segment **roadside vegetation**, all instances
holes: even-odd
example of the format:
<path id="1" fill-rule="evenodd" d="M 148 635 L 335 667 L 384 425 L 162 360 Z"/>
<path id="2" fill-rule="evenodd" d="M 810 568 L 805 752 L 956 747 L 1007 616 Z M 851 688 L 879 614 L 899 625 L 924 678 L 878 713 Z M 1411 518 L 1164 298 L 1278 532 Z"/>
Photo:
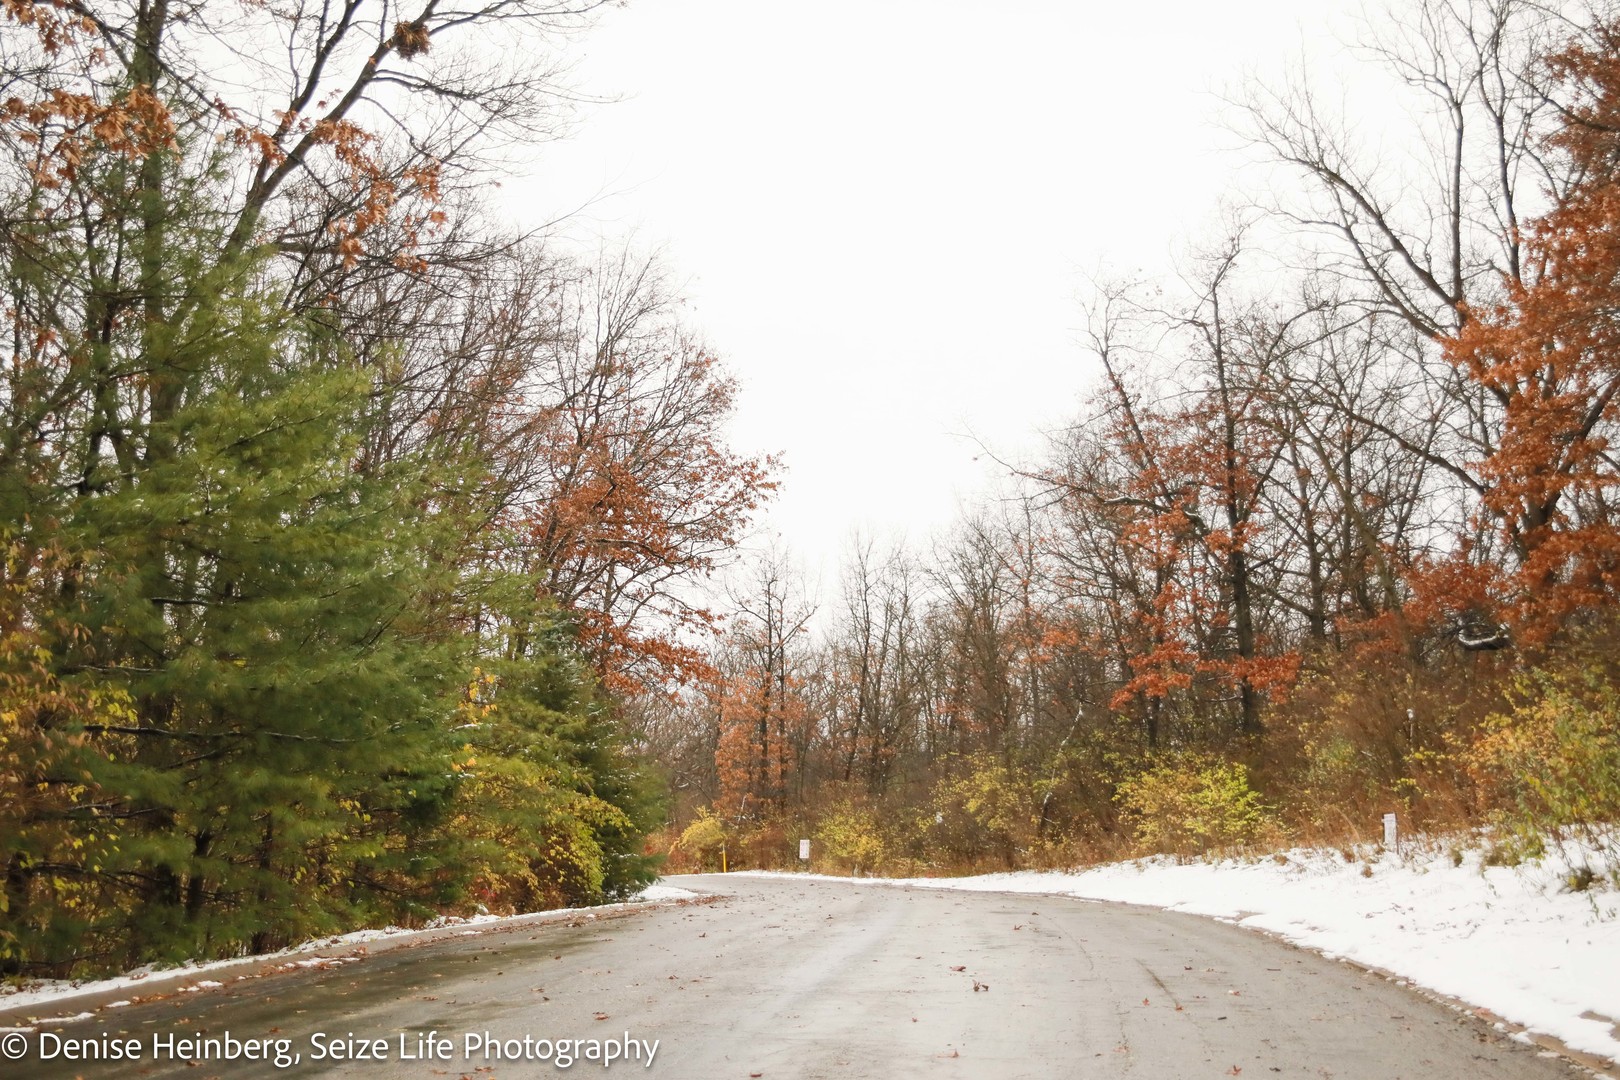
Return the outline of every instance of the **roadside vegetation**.
<path id="1" fill-rule="evenodd" d="M 678 827 L 703 806 L 724 829 L 729 865 L 795 866 L 798 837 L 813 840 L 817 868 L 904 875 L 1069 865 L 1128 855 L 1347 844 L 1376 838 L 1384 812 L 1429 834 L 1492 825 L 1505 860 L 1530 853 L 1551 828 L 1591 829 L 1619 818 L 1620 464 L 1614 454 L 1620 388 L 1615 309 L 1620 260 L 1620 23 L 1611 9 L 1558 12 L 1516 1 L 1392 3 L 1357 44 L 1354 99 L 1341 99 L 1322 72 L 1234 93 L 1227 116 L 1254 160 L 1253 186 L 1211 241 L 1191 246 L 1177 281 L 1098 278 L 1084 297 L 1083 347 L 1098 376 L 1091 398 L 1038 459 L 1009 463 L 1007 491 L 929 546 L 862 538 L 852 543 L 836 601 L 816 611 L 780 564 L 738 589 L 740 614 L 715 660 L 722 686 L 646 710 L 641 727 L 675 772 Z M 674 867 L 705 864 L 675 827 L 661 838 Z"/>

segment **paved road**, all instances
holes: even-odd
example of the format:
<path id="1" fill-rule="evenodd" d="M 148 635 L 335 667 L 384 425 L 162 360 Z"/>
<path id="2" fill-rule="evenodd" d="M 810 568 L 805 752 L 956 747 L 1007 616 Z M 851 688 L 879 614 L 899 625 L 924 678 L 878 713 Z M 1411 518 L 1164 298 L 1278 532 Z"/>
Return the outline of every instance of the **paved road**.
<path id="1" fill-rule="evenodd" d="M 332 969 L 232 982 L 226 988 L 100 1012 L 94 1019 L 47 1025 L 29 1035 L 29 1058 L 19 1067 L 0 1060 L 0 1076 L 166 1077 L 467 1076 L 487 1080 L 600 1073 L 602 1060 L 577 1060 L 565 1073 L 556 1068 L 557 1040 L 584 1040 L 577 1054 L 624 1054 L 604 1071 L 679 1080 L 830 1078 L 1200 1078 L 1339 1077 L 1348 1080 L 1537 1080 L 1585 1075 L 1387 981 L 1221 923 L 1141 909 L 1056 898 L 919 890 L 773 878 L 703 877 L 669 883 L 723 893 L 721 900 L 522 928 L 383 952 Z M 286 1042 L 298 1064 L 244 1060 L 254 1039 Z M 79 1060 L 38 1061 L 41 1039 L 50 1047 L 74 1047 Z M 87 1053 L 115 1054 L 122 1045 L 137 1061 L 82 1060 Z M 216 1040 L 198 1065 L 189 1040 Z M 336 1060 L 333 1052 L 369 1053 L 387 1060 Z"/>

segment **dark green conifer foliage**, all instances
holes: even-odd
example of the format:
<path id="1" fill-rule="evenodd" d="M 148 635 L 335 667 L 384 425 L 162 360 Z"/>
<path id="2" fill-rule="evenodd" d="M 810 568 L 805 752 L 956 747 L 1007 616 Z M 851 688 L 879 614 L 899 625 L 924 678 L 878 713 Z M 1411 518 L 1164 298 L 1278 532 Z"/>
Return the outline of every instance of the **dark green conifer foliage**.
<path id="1" fill-rule="evenodd" d="M 166 448 L 103 494 L 78 498 L 67 508 L 63 535 L 77 565 L 75 586 L 84 630 L 63 666 L 69 678 L 130 703 L 122 721 L 89 724 L 79 761 L 125 823 L 101 867 L 130 902 L 116 904 L 116 930 L 135 954 L 189 955 L 265 947 L 344 926 L 392 906 L 402 878 L 433 879 L 433 855 L 407 849 L 402 838 L 439 817 L 450 795 L 444 701 L 454 682 L 449 651 L 427 634 L 419 602 L 429 591 L 434 522 L 414 484 L 394 471 L 363 474 L 354 464 L 369 397 L 363 374 L 326 360 L 321 344 L 299 326 L 277 324 L 250 296 L 223 300 L 172 348 L 171 368 L 189 375 L 181 405 L 148 432 L 149 444 Z"/>

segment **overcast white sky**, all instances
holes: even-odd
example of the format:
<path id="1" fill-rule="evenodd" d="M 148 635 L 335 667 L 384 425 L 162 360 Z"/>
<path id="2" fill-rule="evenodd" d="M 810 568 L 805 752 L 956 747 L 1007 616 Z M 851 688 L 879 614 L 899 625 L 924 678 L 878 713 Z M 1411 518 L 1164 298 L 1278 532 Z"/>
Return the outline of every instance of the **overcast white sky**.
<path id="1" fill-rule="evenodd" d="M 1348 0 L 1302 5 L 1292 0 L 1182 0 L 1114 5 L 1036 0 L 992 4 L 937 0 L 833 0 L 810 6 L 743 0 L 632 0 L 575 45 L 577 86 L 622 101 L 586 109 L 572 138 L 543 148 L 531 175 L 507 187 L 528 212 L 547 216 L 609 191 L 569 228 L 663 246 L 692 303 L 693 321 L 744 383 L 734 443 L 747 451 L 781 451 L 788 465 L 783 491 L 767 522 L 804 561 L 811 578 L 836 581 L 838 559 L 854 529 L 926 541 L 995 477 L 969 433 L 1007 456 L 1031 452 L 1038 432 L 1073 414 L 1093 372 L 1076 340 L 1083 275 L 1103 268 L 1168 273 L 1188 238 L 1212 234 L 1239 162 L 1215 92 L 1240 85 L 1249 71 L 1277 72 L 1307 44 L 1325 55 L 1354 32 Z"/>

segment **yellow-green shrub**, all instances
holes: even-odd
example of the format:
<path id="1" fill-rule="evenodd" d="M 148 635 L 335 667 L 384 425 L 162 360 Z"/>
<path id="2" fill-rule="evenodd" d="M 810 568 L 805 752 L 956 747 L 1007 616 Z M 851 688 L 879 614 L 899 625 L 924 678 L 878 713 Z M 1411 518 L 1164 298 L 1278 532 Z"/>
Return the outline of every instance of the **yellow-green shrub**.
<path id="1" fill-rule="evenodd" d="M 703 868 L 719 869 L 720 853 L 727 839 L 724 823 L 710 808 L 703 807 L 698 809 L 696 818 L 683 830 L 676 846 L 696 860 Z"/>
<path id="2" fill-rule="evenodd" d="M 1162 762 L 1120 783 L 1116 796 L 1125 819 L 1132 827 L 1138 848 L 1145 852 L 1188 854 L 1254 842 L 1274 822 L 1271 810 L 1249 783 L 1246 767 L 1202 755 L 1186 755 Z"/>
<path id="3" fill-rule="evenodd" d="M 972 864 L 990 857 L 1009 868 L 1018 865 L 1019 852 L 1032 842 L 1038 817 L 1034 783 L 994 754 L 979 753 L 957 759 L 952 774 L 941 778 L 933 787 L 932 820 L 920 819 L 917 830 L 932 854 L 942 854 Z"/>
<path id="4" fill-rule="evenodd" d="M 1589 827 L 1620 821 L 1620 695 L 1613 684 L 1597 675 L 1553 676 L 1542 673 L 1521 679 L 1515 690 L 1516 703 L 1508 712 L 1491 715 L 1467 757 L 1472 773 L 1497 806 L 1496 819 L 1510 835 L 1503 840 L 1528 855 L 1538 854 L 1542 836 L 1550 830 L 1568 826 L 1585 827 L 1594 840 L 1606 835 Z"/>
<path id="5" fill-rule="evenodd" d="M 888 861 L 889 852 L 880 817 L 872 808 L 845 800 L 824 813 L 814 831 L 816 860 L 823 863 L 829 862 L 836 868 L 856 873 L 876 871 Z"/>

